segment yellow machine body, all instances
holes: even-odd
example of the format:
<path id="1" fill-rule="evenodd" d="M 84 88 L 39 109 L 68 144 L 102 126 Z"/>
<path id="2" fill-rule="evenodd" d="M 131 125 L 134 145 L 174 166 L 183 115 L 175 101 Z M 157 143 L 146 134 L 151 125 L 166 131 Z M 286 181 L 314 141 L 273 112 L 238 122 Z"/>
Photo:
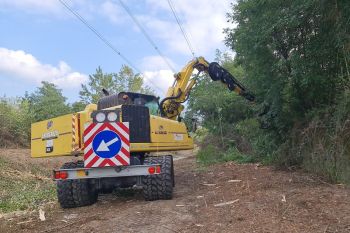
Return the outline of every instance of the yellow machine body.
<path id="1" fill-rule="evenodd" d="M 84 111 L 54 118 L 32 124 L 31 131 L 31 157 L 52 157 L 82 154 L 84 149 L 83 133 L 85 123 L 91 122 L 92 120 L 90 116 L 93 111 L 97 109 L 97 105 L 89 104 Z M 193 140 L 189 135 L 186 127 L 184 123 L 156 116 L 150 115 L 150 133 L 151 143 L 130 143 L 130 152 L 144 152 L 171 151 L 193 149 Z M 117 106 L 109 109 L 120 109 L 120 106 Z"/>
<path id="2" fill-rule="evenodd" d="M 69 114 L 63 116 L 39 122 L 32 124 L 31 129 L 31 156 L 35 157 L 58 156 L 71 154 L 72 150 L 73 137 L 72 126 L 72 122 L 73 114 Z M 49 152 L 48 154 L 46 149 L 54 148 L 56 149 Z"/>

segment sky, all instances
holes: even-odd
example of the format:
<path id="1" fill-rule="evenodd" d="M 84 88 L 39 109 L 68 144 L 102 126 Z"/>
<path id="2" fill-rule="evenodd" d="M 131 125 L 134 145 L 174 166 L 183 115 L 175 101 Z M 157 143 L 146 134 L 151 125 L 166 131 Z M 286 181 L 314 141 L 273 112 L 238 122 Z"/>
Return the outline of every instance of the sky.
<path id="1" fill-rule="evenodd" d="M 57 0 L 0 0 L 0 96 L 14 97 L 24 95 L 26 91 L 30 93 L 36 90 L 42 81 L 48 81 L 56 84 L 71 103 L 79 100 L 79 92 L 81 85 L 87 82 L 89 74 L 93 74 L 99 65 L 104 72 L 118 72 L 125 61 L 106 45 Z M 143 74 L 145 83 L 156 91 L 157 95 L 163 96 L 167 89 L 173 82 L 173 72 L 163 60 L 141 32 L 132 19 L 122 7 L 119 0 L 64 0 L 104 37 Z M 225 37 L 223 29 L 231 26 L 227 23 L 226 13 L 230 11 L 230 1 L 224 0 L 171 0 L 194 49 L 195 56 L 203 56 L 209 61 L 215 59 L 215 50 L 227 51 L 223 41 Z M 142 26 L 174 69 L 178 71 L 192 59 L 192 55 L 189 49 L 172 12 L 167 0 L 122 0 Z"/>

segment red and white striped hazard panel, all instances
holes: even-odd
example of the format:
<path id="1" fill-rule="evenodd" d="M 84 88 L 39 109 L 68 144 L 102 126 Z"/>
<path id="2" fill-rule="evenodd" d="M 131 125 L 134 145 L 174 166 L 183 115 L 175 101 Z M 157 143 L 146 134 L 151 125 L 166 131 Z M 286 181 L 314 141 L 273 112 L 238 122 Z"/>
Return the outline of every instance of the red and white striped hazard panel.
<path id="1" fill-rule="evenodd" d="M 106 123 L 89 123 L 85 124 L 84 136 L 84 166 L 87 168 L 94 167 L 117 166 L 121 166 L 130 165 L 130 157 L 129 126 L 129 122 L 108 122 Z"/>

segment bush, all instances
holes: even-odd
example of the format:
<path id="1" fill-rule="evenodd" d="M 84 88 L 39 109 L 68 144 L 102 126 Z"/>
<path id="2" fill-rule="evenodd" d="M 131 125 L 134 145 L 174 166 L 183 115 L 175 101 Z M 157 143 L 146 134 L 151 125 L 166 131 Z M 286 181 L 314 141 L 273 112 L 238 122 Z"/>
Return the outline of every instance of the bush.
<path id="1" fill-rule="evenodd" d="M 295 127 L 293 130 L 289 140 L 280 147 L 276 161 L 278 165 L 287 166 L 300 166 L 306 170 L 317 174 L 327 178 L 331 181 L 349 183 L 350 176 L 350 95 L 348 91 L 339 99 L 337 104 L 325 110 L 317 111 L 310 113 L 311 120 L 306 127 Z"/>
<path id="2" fill-rule="evenodd" d="M 30 133 L 31 123 L 55 117 L 66 114 L 72 111 L 71 106 L 65 103 L 66 99 L 62 94 L 62 91 L 53 84 L 46 82 L 42 82 L 42 86 L 38 88 L 34 93 L 27 94 L 22 98 L 0 98 L 0 147 L 28 147 L 30 143 Z M 80 104 L 74 106 L 74 108 L 81 108 L 81 104 Z"/>
<path id="3" fill-rule="evenodd" d="M 206 146 L 201 148 L 197 154 L 197 160 L 200 164 L 205 165 L 206 165 L 223 162 L 234 161 L 238 163 L 252 163 L 257 161 L 257 160 L 254 156 L 241 153 L 238 149 L 234 147 L 230 147 L 228 150 L 224 151 L 220 148 L 214 146 L 214 145 L 210 144 Z"/>
<path id="4" fill-rule="evenodd" d="M 218 162 L 222 156 L 223 155 L 221 151 L 220 151 L 214 146 L 210 144 L 205 147 L 203 147 L 199 150 L 197 154 L 197 158 L 198 162 L 204 165 L 206 165 Z"/>
<path id="5" fill-rule="evenodd" d="M 224 153 L 221 159 L 222 161 L 226 162 L 230 161 L 234 161 L 238 163 L 252 163 L 257 162 L 257 161 L 256 157 L 252 155 L 242 154 L 237 148 L 233 147 Z"/>
<path id="6" fill-rule="evenodd" d="M 1 98 L 0 101 L 0 147 L 26 147 L 29 145 L 30 133 L 30 125 L 32 121 L 32 118 L 28 110 L 28 104 L 25 102 L 23 102 L 19 99 L 11 99 Z"/>

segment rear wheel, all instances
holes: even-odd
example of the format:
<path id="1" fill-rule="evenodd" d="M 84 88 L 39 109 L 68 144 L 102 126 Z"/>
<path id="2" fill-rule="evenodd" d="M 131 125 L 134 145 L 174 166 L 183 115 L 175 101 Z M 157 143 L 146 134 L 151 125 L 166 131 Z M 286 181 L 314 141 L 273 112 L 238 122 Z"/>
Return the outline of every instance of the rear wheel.
<path id="1" fill-rule="evenodd" d="M 145 200 L 150 201 L 162 199 L 171 199 L 173 194 L 174 179 L 173 164 L 173 160 L 171 154 L 166 156 L 158 157 L 150 157 L 145 159 L 144 164 L 161 164 L 161 174 L 156 175 L 152 175 L 143 177 L 143 195 Z"/>
<path id="2" fill-rule="evenodd" d="M 58 201 L 62 208 L 71 208 L 84 206 L 93 204 L 97 201 L 98 193 L 93 184 L 90 183 L 88 179 L 79 179 L 75 180 L 61 180 L 57 181 L 57 193 Z M 84 166 L 82 161 L 77 162 L 69 162 L 64 164 L 61 168 L 64 169 L 81 168 Z"/>

